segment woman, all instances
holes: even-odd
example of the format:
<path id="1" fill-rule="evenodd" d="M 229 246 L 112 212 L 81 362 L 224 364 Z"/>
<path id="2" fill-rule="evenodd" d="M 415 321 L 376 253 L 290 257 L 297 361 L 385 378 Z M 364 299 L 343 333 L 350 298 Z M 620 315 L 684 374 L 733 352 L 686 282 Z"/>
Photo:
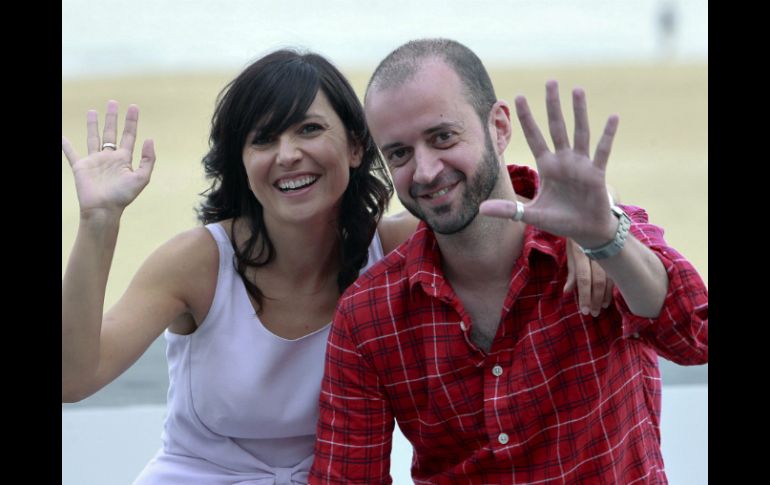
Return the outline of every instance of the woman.
<path id="1" fill-rule="evenodd" d="M 326 339 L 338 297 L 361 272 L 406 239 L 415 229 L 417 220 L 405 214 L 392 218 L 381 218 L 392 190 L 383 162 L 366 128 L 362 107 L 349 83 L 335 67 L 318 55 L 281 50 L 257 60 L 228 85 L 219 98 L 213 118 L 209 152 L 202 161 L 212 184 L 198 213 L 205 226 L 183 232 L 156 250 L 143 264 L 119 301 L 102 317 L 105 288 L 122 213 L 149 181 L 155 159 L 152 140 L 144 141 L 139 167 L 133 171 L 131 163 L 138 121 L 138 107 L 129 106 L 119 146 L 117 136 L 117 103 L 109 102 L 101 141 L 95 112 L 87 113 L 88 157 L 80 158 L 65 137 L 61 144 L 75 176 L 81 216 L 77 238 L 71 254 L 62 289 L 62 401 L 80 401 L 109 383 L 134 363 L 162 332 L 166 337 L 170 384 L 162 447 L 134 483 L 147 484 L 196 483 L 306 483 L 312 457 Z"/>

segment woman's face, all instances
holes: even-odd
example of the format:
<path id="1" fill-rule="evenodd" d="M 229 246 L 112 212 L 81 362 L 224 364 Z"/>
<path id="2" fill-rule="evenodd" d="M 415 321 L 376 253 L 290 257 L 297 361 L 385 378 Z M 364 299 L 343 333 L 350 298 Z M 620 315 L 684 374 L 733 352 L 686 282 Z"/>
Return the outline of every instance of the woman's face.
<path id="1" fill-rule="evenodd" d="M 341 198 L 349 182 L 349 169 L 360 166 L 362 150 L 352 145 L 348 138 L 347 130 L 323 92 L 319 90 L 303 119 L 272 138 L 259 138 L 254 130 L 248 134 L 243 150 L 243 161 L 251 190 L 262 205 L 266 222 L 291 223 L 305 223 L 315 219 L 324 222 L 337 218 Z"/>

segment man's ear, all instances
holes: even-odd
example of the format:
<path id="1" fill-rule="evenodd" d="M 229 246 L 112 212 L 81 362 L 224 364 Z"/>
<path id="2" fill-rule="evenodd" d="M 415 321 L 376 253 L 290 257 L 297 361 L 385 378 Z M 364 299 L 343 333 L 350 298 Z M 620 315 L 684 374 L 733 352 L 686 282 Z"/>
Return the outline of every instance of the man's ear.
<path id="1" fill-rule="evenodd" d="M 498 155 L 502 155 L 509 144 L 512 132 L 512 127 L 510 115 L 510 107 L 504 100 L 498 100 L 492 107 L 489 116 L 489 128 L 491 131 L 493 143 L 497 151 Z"/>

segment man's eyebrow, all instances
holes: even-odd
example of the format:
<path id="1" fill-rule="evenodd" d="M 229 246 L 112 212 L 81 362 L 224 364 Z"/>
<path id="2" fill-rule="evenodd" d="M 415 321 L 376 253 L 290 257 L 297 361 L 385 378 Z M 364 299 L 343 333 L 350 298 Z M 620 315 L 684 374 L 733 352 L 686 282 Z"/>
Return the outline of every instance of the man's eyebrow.
<path id="1" fill-rule="evenodd" d="M 444 131 L 448 129 L 453 129 L 459 131 L 464 131 L 464 124 L 459 122 L 443 122 L 428 128 L 422 132 L 424 136 L 429 136 L 437 132 Z M 380 149 L 383 153 L 391 149 L 398 148 L 404 146 L 403 142 L 395 142 L 384 145 Z"/>
<path id="2" fill-rule="evenodd" d="M 460 131 L 464 131 L 464 124 L 460 122 L 443 122 L 438 124 L 423 131 L 423 135 L 431 135 L 437 132 L 442 131 L 449 129 L 452 129 Z"/>
<path id="3" fill-rule="evenodd" d="M 401 147 L 405 145 L 401 142 L 394 142 L 385 145 L 379 149 L 383 152 L 385 152 L 391 149 Z"/>

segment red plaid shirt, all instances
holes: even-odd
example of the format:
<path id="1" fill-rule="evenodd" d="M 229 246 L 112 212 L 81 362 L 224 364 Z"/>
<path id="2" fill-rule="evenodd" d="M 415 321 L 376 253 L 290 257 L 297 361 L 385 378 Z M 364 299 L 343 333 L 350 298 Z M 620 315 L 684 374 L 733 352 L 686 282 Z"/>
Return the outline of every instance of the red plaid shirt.
<path id="1" fill-rule="evenodd" d="M 441 270 L 439 247 L 432 232 L 423 223 L 412 237 L 361 277 L 341 298 L 329 339 L 311 484 L 350 483 L 370 484 L 389 483 L 391 439 L 395 419 L 414 449 L 412 475 L 415 483 L 461 484 L 595 484 L 666 483 L 659 434 L 661 383 L 657 360 L 658 354 L 679 364 L 700 364 L 708 362 L 708 291 L 692 265 L 663 241 L 663 230 L 647 223 L 647 215 L 640 207 L 624 206 L 633 221 L 631 232 L 661 258 L 668 274 L 669 289 L 658 319 L 639 318 L 631 313 L 616 288 L 613 305 L 595 317 L 581 315 L 576 294 L 562 294 L 567 273 L 565 240 L 527 225 L 522 254 L 515 263 L 497 334 L 488 355 L 475 346 L 470 337 L 472 321 Z M 525 167 L 508 167 L 516 192 L 532 198 L 537 187 L 536 174 Z"/>

